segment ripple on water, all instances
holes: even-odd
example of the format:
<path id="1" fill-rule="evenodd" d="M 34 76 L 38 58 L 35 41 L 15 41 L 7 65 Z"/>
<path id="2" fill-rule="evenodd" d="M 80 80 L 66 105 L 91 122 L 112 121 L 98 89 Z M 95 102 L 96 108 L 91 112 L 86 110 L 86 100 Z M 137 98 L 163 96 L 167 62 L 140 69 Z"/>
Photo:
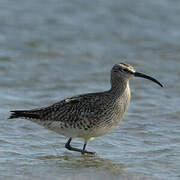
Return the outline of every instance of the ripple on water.
<path id="1" fill-rule="evenodd" d="M 75 1 L 43 0 L 33 0 L 29 1 L 19 0 L 5 0 L 0 7 L 0 141 L 0 179 L 44 179 L 83 180 L 108 179 L 117 180 L 122 179 L 139 180 L 170 179 L 175 180 L 180 178 L 180 109 L 180 90 L 180 65 L 179 61 L 180 57 L 179 49 L 180 45 L 179 37 L 180 22 L 179 24 L 180 1 L 145 1 L 139 0 L 133 1 L 129 0 L 123 1 L 87 1 L 81 0 Z M 117 129 L 105 136 L 96 139 L 88 144 L 88 149 L 98 152 L 96 156 L 90 157 L 67 151 L 64 146 L 67 139 L 31 122 L 19 119 L 13 120 L 7 120 L 10 110 L 17 109 L 29 109 L 51 104 L 59 100 L 72 95 L 95 91 L 100 91 L 110 88 L 109 76 L 112 65 L 123 61 L 134 65 L 136 70 L 153 76 L 165 85 L 163 89 L 149 81 L 137 78 L 130 81 L 132 96 L 132 100 L 127 113 Z M 82 147 L 82 142 L 74 139 L 72 143 L 75 147 Z"/>

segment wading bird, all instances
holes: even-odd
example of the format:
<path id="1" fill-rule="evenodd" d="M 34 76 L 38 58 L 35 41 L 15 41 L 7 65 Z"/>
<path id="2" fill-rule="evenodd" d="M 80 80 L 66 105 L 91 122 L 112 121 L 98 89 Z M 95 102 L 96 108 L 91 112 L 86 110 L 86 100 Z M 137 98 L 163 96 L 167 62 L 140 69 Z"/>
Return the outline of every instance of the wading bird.
<path id="1" fill-rule="evenodd" d="M 96 137 L 101 136 L 112 131 L 119 124 L 123 117 L 128 107 L 130 100 L 130 95 L 129 80 L 134 77 L 140 77 L 148 79 L 154 82 L 163 87 L 163 85 L 155 79 L 151 77 L 141 73 L 135 71 L 133 67 L 128 64 L 122 63 L 114 65 L 111 71 L 111 88 L 106 91 L 94 93 L 83 94 L 67 98 L 50 106 L 29 110 L 14 110 L 8 119 L 19 118 L 24 118 L 41 125 L 48 129 L 56 132 L 69 138 L 65 146 L 68 150 L 81 152 L 82 154 L 87 153 L 91 154 L 95 153 L 86 150 L 86 146 L 88 141 Z M 75 148 L 70 145 L 72 138 L 80 138 L 84 139 L 84 145 L 82 149 Z"/>

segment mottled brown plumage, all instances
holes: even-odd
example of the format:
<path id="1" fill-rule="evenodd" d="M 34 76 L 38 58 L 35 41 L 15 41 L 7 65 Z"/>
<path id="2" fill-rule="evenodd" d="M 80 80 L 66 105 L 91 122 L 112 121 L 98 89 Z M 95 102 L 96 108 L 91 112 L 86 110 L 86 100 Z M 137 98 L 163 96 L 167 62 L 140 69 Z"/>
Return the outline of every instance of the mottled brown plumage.
<path id="1" fill-rule="evenodd" d="M 69 138 L 69 139 L 65 146 L 68 150 L 78 151 L 82 153 L 92 153 L 85 150 L 86 145 L 89 140 L 94 138 L 98 136 L 101 136 L 113 130 L 119 123 L 123 117 L 126 110 L 130 101 L 130 96 L 129 79 L 135 76 L 143 77 L 151 80 L 157 83 L 162 86 L 158 81 L 150 77 L 140 73 L 135 72 L 132 66 L 124 63 L 114 65 L 111 71 L 111 89 L 103 92 L 93 93 L 84 94 L 65 99 L 50 106 L 37 109 L 29 110 L 21 110 L 11 111 L 12 113 L 9 119 L 16 118 L 24 118 L 32 121 Z M 84 139 L 85 143 L 83 149 L 79 149 L 71 147 L 70 144 L 72 138 L 80 138 Z"/>

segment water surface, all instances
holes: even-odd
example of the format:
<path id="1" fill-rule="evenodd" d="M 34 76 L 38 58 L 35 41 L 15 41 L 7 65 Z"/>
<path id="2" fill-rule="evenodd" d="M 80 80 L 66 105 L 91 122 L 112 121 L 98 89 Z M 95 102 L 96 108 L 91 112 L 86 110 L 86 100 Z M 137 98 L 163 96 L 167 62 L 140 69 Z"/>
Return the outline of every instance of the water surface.
<path id="1" fill-rule="evenodd" d="M 180 30 L 180 2 L 176 0 L 145 1 L 141 0 L 131 1 L 96 1 L 70 0 L 66 1 L 60 0 L 33 0 L 29 1 L 17 0 L 1 0 L 0 6 L 0 108 L 0 179 L 49 179 L 76 180 L 123 179 L 142 180 L 180 179 L 180 100 Z M 132 101 L 124 119 L 118 127 L 111 133 L 91 141 L 88 145 L 88 149 L 97 152 L 97 156 L 83 156 L 75 152 L 68 152 L 64 147 L 67 138 L 45 129 L 40 126 L 28 121 L 19 119 L 7 120 L 10 110 L 17 109 L 29 109 L 51 104 L 66 97 L 76 94 L 106 90 L 110 87 L 109 78 L 112 65 L 121 62 L 131 63 L 139 71 L 154 76 L 165 85 L 163 89 L 151 82 L 140 78 L 131 80 Z M 79 147 L 83 145 L 80 140 L 74 140 L 73 145 Z"/>

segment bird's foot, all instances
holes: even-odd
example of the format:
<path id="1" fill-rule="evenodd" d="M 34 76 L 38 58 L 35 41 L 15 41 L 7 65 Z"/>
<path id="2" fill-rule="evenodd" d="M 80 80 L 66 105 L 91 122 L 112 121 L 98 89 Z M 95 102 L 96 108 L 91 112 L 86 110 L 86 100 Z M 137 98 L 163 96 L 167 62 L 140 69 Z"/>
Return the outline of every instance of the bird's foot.
<path id="1" fill-rule="evenodd" d="M 84 155 L 86 154 L 91 155 L 96 155 L 96 152 L 84 151 L 82 151 L 81 154 Z"/>

